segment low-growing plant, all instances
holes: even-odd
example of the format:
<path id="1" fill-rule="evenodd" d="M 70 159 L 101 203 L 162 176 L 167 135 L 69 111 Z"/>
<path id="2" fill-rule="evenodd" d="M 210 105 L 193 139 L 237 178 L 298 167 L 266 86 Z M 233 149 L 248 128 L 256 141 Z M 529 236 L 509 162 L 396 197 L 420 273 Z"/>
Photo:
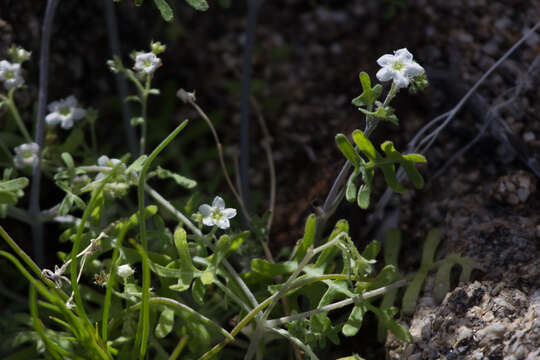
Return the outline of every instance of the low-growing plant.
<path id="1" fill-rule="evenodd" d="M 166 50 L 164 44 L 153 42 L 148 52 L 133 52 L 133 67 L 126 67 L 118 56 L 108 63 L 110 69 L 127 77 L 135 86 L 136 94 L 124 100 L 140 103 L 140 113 L 131 123 L 139 129 L 139 156 L 130 161 L 128 154 L 118 158 L 100 154 L 94 130 L 98 112 L 82 109 L 73 95 L 52 103 L 44 120 L 48 125 L 47 141 L 41 149 L 33 142 L 18 112 L 12 93 L 24 88 L 20 66 L 31 54 L 15 46 L 11 52 L 12 61 L 0 61 L 0 78 L 8 94 L 0 96 L 2 106 L 6 106 L 20 134 L 3 133 L 2 149 L 6 167 L 0 186 L 1 213 L 30 223 L 52 221 L 60 222 L 65 229 L 58 239 L 72 245 L 71 253 L 59 253 L 60 264 L 52 270 L 39 267 L 0 226 L 0 234 L 13 253 L 0 250 L 0 255 L 12 263 L 29 282 L 30 332 L 38 335 L 26 337 L 38 343 L 24 343 L 26 357 L 110 359 L 242 358 L 249 359 L 267 354 L 285 356 L 288 350 L 279 339 L 288 341 L 299 358 L 303 353 L 313 360 L 329 342 L 338 345 L 341 336 L 350 337 L 357 335 L 367 312 L 372 312 L 383 327 L 405 342 L 412 337 L 395 319 L 398 309 L 392 306 L 374 306 L 372 299 L 405 284 L 397 269 L 395 256 L 381 268 L 374 266 L 381 247 L 375 240 L 360 251 L 351 237 L 347 220 L 341 218 L 328 233 L 324 226 L 344 198 L 367 210 L 372 196 L 372 186 L 379 168 L 389 188 L 401 193 L 408 190 L 396 178 L 396 167 L 403 167 L 415 188 L 423 188 L 423 179 L 415 164 L 427 162 L 421 154 L 400 154 L 389 140 L 381 144 L 381 154 L 368 138 L 382 121 L 398 126 L 398 119 L 390 103 L 401 89 L 421 90 L 428 84 L 424 71 L 406 48 L 379 58 L 378 80 L 392 82 L 384 100 L 379 100 L 384 91 L 381 84 L 372 86 L 368 73 L 359 74 L 363 93 L 352 101 L 366 117 L 366 128 L 352 132 L 353 144 L 343 133 L 336 136 L 336 144 L 347 160 L 323 207 L 307 218 L 303 235 L 289 255 L 275 258 L 270 251 L 268 215 L 260 217 L 249 213 L 238 191 L 230 179 L 217 133 L 207 115 L 197 103 L 195 94 L 181 89 L 178 94 L 182 101 L 194 107 L 211 128 L 217 144 L 221 166 L 230 189 L 251 227 L 250 231 L 240 230 L 233 223 L 238 210 L 226 207 L 223 198 L 209 194 L 203 197 L 214 200 L 209 204 L 193 203 L 193 197 L 181 207 L 174 205 L 150 183 L 153 178 L 170 179 L 187 191 L 198 186 L 195 181 L 153 164 L 163 150 L 183 131 L 189 131 L 189 121 L 185 120 L 149 153 L 147 102 L 149 95 L 159 95 L 159 90 L 152 88 L 153 75 L 161 65 L 159 54 Z M 25 210 L 15 207 L 28 183 L 28 169 L 40 162 L 45 172 L 65 194 L 55 207 L 41 211 L 39 218 L 31 219 Z M 137 195 L 138 208 L 130 210 L 114 205 L 133 192 Z M 90 130 L 90 144 L 86 143 L 85 126 Z M 266 258 L 256 257 L 262 248 Z"/>

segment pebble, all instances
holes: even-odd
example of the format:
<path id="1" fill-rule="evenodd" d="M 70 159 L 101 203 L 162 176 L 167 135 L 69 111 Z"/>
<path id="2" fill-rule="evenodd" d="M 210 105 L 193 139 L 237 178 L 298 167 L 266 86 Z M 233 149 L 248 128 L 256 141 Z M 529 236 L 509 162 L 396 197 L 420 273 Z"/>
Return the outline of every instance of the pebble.
<path id="1" fill-rule="evenodd" d="M 499 339 L 503 336 L 506 329 L 505 325 L 499 322 L 494 322 L 494 323 L 478 331 L 476 334 L 480 340 L 481 345 L 486 345 L 491 342 Z"/>

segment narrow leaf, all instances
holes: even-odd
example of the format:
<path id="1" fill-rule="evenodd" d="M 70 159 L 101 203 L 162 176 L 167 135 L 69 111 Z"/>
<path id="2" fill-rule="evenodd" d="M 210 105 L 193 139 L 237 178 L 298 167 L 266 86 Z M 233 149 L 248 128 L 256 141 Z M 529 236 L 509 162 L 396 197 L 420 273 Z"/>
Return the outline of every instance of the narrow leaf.
<path id="1" fill-rule="evenodd" d="M 173 19 L 173 12 L 171 8 L 168 3 L 164 0 L 154 0 L 154 2 L 156 6 L 159 10 L 163 19 L 168 22 L 172 21 Z"/>
<path id="2" fill-rule="evenodd" d="M 204 0 L 185 0 L 188 4 L 194 8 L 199 11 L 204 11 L 208 10 L 209 7 L 207 2 Z"/>
<path id="3" fill-rule="evenodd" d="M 346 185 L 346 190 L 345 194 L 346 200 L 352 203 L 356 200 L 357 189 L 358 183 L 357 185 L 357 180 L 360 173 L 360 172 L 358 167 L 354 169 L 354 170 L 349 177 L 349 178 Z"/>
<path id="4" fill-rule="evenodd" d="M 372 143 L 371 142 L 365 135 L 362 131 L 357 129 L 353 133 L 353 139 L 360 151 L 362 151 L 371 161 L 375 161 L 378 155 Z"/>
<path id="5" fill-rule="evenodd" d="M 355 167 L 359 167 L 363 162 L 360 157 L 356 151 L 353 147 L 349 140 L 345 135 L 340 133 L 336 135 L 335 140 L 338 147 L 343 154 L 351 163 Z"/>
<path id="6" fill-rule="evenodd" d="M 308 248 L 313 244 L 316 228 L 316 217 L 313 213 L 307 219 L 305 227 L 304 236 L 297 248 L 294 256 L 294 260 L 301 261 L 304 257 Z"/>

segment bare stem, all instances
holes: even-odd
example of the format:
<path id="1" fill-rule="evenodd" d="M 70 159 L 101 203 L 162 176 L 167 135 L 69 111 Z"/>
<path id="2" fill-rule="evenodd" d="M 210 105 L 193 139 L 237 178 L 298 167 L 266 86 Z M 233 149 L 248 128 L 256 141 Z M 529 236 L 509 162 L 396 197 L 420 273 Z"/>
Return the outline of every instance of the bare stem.
<path id="1" fill-rule="evenodd" d="M 38 102 L 36 124 L 35 142 L 39 145 L 38 159 L 32 169 L 32 180 L 29 209 L 30 216 L 35 217 L 39 216 L 40 208 L 39 200 L 40 196 L 41 164 L 41 152 L 43 147 L 44 129 L 44 120 L 46 108 L 48 87 L 48 72 L 49 58 L 50 42 L 55 11 L 60 0 L 48 0 L 43 22 L 39 66 L 39 79 Z M 39 222 L 32 226 L 32 236 L 33 248 L 36 260 L 39 265 L 44 264 L 43 228 L 43 224 Z"/>

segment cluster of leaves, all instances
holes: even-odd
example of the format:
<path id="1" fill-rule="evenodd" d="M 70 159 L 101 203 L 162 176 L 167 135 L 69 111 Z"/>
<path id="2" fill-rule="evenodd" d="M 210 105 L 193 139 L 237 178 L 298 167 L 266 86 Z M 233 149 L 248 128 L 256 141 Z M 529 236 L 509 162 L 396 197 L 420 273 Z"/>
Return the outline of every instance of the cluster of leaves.
<path id="1" fill-rule="evenodd" d="M 404 314 L 412 314 L 415 310 L 418 298 L 422 289 L 423 284 L 427 276 L 436 269 L 433 293 L 435 301 L 440 302 L 442 301 L 451 288 L 451 271 L 457 264 L 460 268 L 459 283 L 469 281 L 472 270 L 478 267 L 472 259 L 463 257 L 456 253 L 451 253 L 441 260 L 435 261 L 434 259 L 436 250 L 440 243 L 441 239 L 441 231 L 438 227 L 430 230 L 424 243 L 420 268 L 416 272 L 411 275 L 410 281 L 403 295 L 401 309 Z M 397 266 L 400 248 L 401 248 L 401 232 L 396 229 L 392 229 L 387 232 L 384 244 L 384 260 L 386 265 L 390 265 Z M 398 288 L 385 293 L 380 305 L 380 309 L 386 309 L 392 307 L 398 296 Z M 379 324 L 378 334 L 379 340 L 383 341 L 385 337 L 386 332 L 383 324 Z"/>
<path id="2" fill-rule="evenodd" d="M 353 139 L 357 147 L 356 150 L 352 145 L 346 136 L 342 134 L 336 135 L 336 143 L 341 151 L 354 167 L 354 169 L 347 182 L 345 194 L 347 201 L 352 202 L 356 201 L 360 208 L 365 209 L 369 207 L 373 179 L 376 168 L 379 168 L 383 173 L 387 185 L 393 190 L 400 193 L 404 193 L 408 190 L 398 182 L 396 171 L 396 165 L 401 165 L 416 188 L 419 189 L 423 187 L 424 181 L 422 176 L 415 166 L 415 163 L 426 163 L 425 157 L 419 154 L 411 154 L 403 155 L 397 151 L 391 141 L 386 141 L 380 146 L 386 156 L 381 155 L 362 131 L 357 129 L 352 134 Z M 363 184 L 358 187 L 358 180 L 361 175 Z M 362 152 L 366 156 L 367 161 L 361 157 L 358 151 Z"/>
<path id="3" fill-rule="evenodd" d="M 345 191 L 345 198 L 350 202 L 356 202 L 360 208 L 365 209 L 369 207 L 373 179 L 376 167 L 382 171 L 387 185 L 393 190 L 400 193 L 404 193 L 408 190 L 398 182 L 396 172 L 396 166 L 401 165 L 416 188 L 421 189 L 424 184 L 423 178 L 414 163 L 426 163 L 426 158 L 421 154 L 411 154 L 403 155 L 396 149 L 391 141 L 385 141 L 380 146 L 385 156 L 376 150 L 374 146 L 363 131 L 357 129 L 352 134 L 356 149 L 345 135 L 340 133 L 336 135 L 336 142 L 339 149 L 354 168 L 348 179 Z M 397 126 L 398 119 L 393 110 L 388 104 L 395 94 L 396 88 L 392 87 L 384 102 L 380 102 L 378 99 L 382 93 L 382 86 L 378 84 L 372 87 L 368 73 L 362 72 L 359 76 L 363 91 L 359 96 L 352 100 L 353 105 L 357 106 L 366 116 L 367 125 L 366 132 L 370 133 L 379 121 L 388 121 Z M 360 175 L 363 183 L 359 186 Z M 365 160 L 360 153 L 364 154 Z"/>
<path id="4" fill-rule="evenodd" d="M 169 3 L 165 0 L 153 0 L 154 4 L 160 12 L 163 19 L 168 22 L 172 21 L 174 18 L 174 14 L 172 9 Z M 186 3 L 198 11 L 205 11 L 209 9 L 208 1 L 204 0 L 185 0 Z M 231 0 L 218 0 L 219 4 L 224 7 L 229 7 L 231 4 Z M 143 4 L 144 0 L 134 0 L 135 5 L 139 6 Z M 114 0 L 116 3 L 122 0 Z"/>
<path id="5" fill-rule="evenodd" d="M 346 316 L 329 318 L 327 311 L 286 323 L 286 328 L 290 335 L 299 339 L 312 350 L 325 347 L 328 340 L 335 344 L 339 344 L 339 333 L 347 337 L 355 336 L 361 327 L 366 312 L 372 311 L 383 326 L 404 341 L 410 341 L 410 334 L 393 319 L 397 312 L 396 307 L 379 308 L 372 304 L 370 300 L 358 296 L 368 291 L 380 288 L 395 282 L 401 278 L 395 265 L 387 265 L 376 274 L 374 266 L 380 247 L 378 242 L 373 241 L 360 253 L 349 236 L 349 226 L 347 221 L 339 220 L 330 236 L 322 242 L 328 244 L 337 239 L 336 245 L 325 249 L 309 264 L 303 266 L 302 261 L 306 255 L 307 249 L 313 246 L 316 223 L 315 215 L 311 215 L 307 220 L 304 236 L 299 242 L 289 260 L 278 264 L 262 259 L 254 259 L 251 264 L 252 272 L 246 275 L 248 284 L 255 286 L 265 285 L 267 291 L 271 294 L 275 294 L 282 289 L 283 284 L 274 284 L 273 279 L 287 277 L 300 270 L 301 275 L 294 281 L 309 283 L 310 278 L 323 280 L 287 291 L 286 301 L 292 314 L 307 311 L 305 307 L 316 309 L 323 309 L 328 305 L 341 300 L 355 298 L 354 305 Z"/>

